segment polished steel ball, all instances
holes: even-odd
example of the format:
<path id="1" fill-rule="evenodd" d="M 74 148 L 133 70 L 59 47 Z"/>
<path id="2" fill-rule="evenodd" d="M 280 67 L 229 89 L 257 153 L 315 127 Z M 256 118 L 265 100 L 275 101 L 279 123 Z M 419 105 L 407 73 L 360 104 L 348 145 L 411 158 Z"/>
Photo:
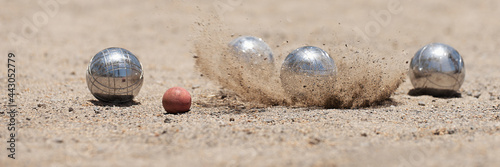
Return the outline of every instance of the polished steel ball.
<path id="1" fill-rule="evenodd" d="M 261 38 L 257 38 L 252 36 L 242 36 L 235 39 L 229 43 L 229 48 L 230 54 L 235 56 L 239 60 L 253 65 L 258 64 L 268 64 L 273 65 L 274 61 L 273 54 L 270 48 Z"/>
<path id="2" fill-rule="evenodd" d="M 426 89 L 450 91 L 458 91 L 464 81 L 465 75 L 465 71 L 463 59 L 455 49 L 445 44 L 437 43 L 431 43 L 418 50 L 411 60 L 409 71 L 409 74 L 412 85 L 417 89 Z"/>
<path id="3" fill-rule="evenodd" d="M 334 85 L 337 69 L 334 60 L 323 50 L 317 47 L 311 46 L 306 46 L 297 49 L 290 53 L 283 62 L 280 73 L 280 77 L 283 89 L 296 100 L 315 99 L 315 97 L 322 96 L 330 92 Z"/>
<path id="4" fill-rule="evenodd" d="M 120 48 L 107 48 L 96 54 L 90 61 L 87 71 L 87 84 L 90 91 L 97 99 L 106 102 L 124 102 L 131 101 L 139 92 L 143 83 L 143 73 L 142 66 L 137 57 L 133 55 L 130 51 Z"/>

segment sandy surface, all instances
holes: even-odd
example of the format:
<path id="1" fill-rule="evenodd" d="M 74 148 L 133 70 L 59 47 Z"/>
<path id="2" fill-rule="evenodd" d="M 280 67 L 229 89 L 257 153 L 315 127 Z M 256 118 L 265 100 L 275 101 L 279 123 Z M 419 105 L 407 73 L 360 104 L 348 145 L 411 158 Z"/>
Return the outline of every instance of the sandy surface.
<path id="1" fill-rule="evenodd" d="M 500 162 L 500 64 L 500 24 L 497 18 L 500 14 L 500 3 L 494 0 L 476 1 L 420 1 L 400 0 L 394 11 L 390 5 L 393 1 L 282 1 L 179 1 L 87 1 L 61 1 L 55 11 L 47 13 L 43 7 L 33 1 L 16 1 L 2 0 L 0 14 L 1 35 L 0 64 L 6 64 L 8 52 L 16 54 L 16 102 L 20 111 L 16 117 L 16 160 L 8 159 L 7 101 L 7 67 L 0 68 L 1 89 L 0 128 L 0 166 L 497 166 Z M 410 96 L 411 84 L 408 79 L 385 101 L 380 105 L 355 109 L 325 109 L 318 107 L 275 106 L 260 108 L 242 107 L 249 103 L 229 90 L 222 88 L 217 82 L 201 76 L 195 65 L 195 45 L 206 26 L 221 28 L 223 39 L 235 35 L 256 35 L 268 41 L 280 63 L 291 50 L 304 45 L 321 46 L 334 57 L 344 54 L 352 56 L 340 49 L 347 44 L 351 50 L 358 50 L 367 55 L 408 60 L 421 47 L 432 42 L 443 42 L 455 47 L 463 56 L 467 71 L 460 98 L 438 98 L 430 96 Z M 98 102 L 90 93 L 85 82 L 85 70 L 91 57 L 101 50 L 112 46 L 126 48 L 137 55 L 144 66 L 145 80 L 140 93 L 133 103 L 119 105 Z M 161 97 L 166 90 L 174 86 L 186 87 L 193 97 L 193 106 L 189 113 L 178 115 L 166 114 L 161 105 Z M 385 12 L 391 16 L 380 21 L 371 13 Z M 21 42 L 11 41 L 12 35 L 22 38 Z M 356 30 L 365 31 L 366 38 Z M 30 28 L 23 26 L 37 23 Z M 388 63 L 391 67 L 401 65 Z"/>

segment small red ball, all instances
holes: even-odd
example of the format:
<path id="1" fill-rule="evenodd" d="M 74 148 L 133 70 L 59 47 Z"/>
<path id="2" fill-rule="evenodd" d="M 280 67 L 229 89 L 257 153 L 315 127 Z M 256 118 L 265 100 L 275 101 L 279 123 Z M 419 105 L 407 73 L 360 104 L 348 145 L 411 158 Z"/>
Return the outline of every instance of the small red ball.
<path id="1" fill-rule="evenodd" d="M 190 110 L 191 102 L 191 96 L 187 90 L 181 87 L 172 87 L 165 92 L 162 99 L 162 103 L 164 108 L 167 113 L 181 113 L 186 112 Z"/>

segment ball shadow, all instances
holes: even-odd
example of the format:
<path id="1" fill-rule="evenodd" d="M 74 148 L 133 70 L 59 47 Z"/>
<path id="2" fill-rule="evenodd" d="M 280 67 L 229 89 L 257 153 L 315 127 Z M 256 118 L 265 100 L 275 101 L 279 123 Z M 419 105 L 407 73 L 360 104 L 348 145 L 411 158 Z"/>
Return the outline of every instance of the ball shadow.
<path id="1" fill-rule="evenodd" d="M 368 101 L 365 101 L 357 107 L 345 107 L 339 104 L 344 104 L 338 99 L 340 98 L 335 98 L 331 97 L 333 98 L 328 98 L 328 99 L 324 105 L 324 109 L 345 109 L 350 110 L 350 109 L 354 110 L 359 109 L 371 109 L 386 108 L 392 106 L 397 106 L 401 104 L 392 98 L 389 98 L 381 100 L 371 102 L 367 100 Z M 352 106 L 352 102 L 347 104 L 349 105 L 347 106 Z"/>
<path id="2" fill-rule="evenodd" d="M 121 103 L 115 102 L 106 102 L 95 100 L 87 100 L 90 102 L 94 105 L 96 106 L 107 107 L 128 107 L 136 105 L 140 105 L 142 103 L 133 100 L 128 102 Z"/>
<path id="3" fill-rule="evenodd" d="M 182 115 L 187 114 L 192 111 L 191 108 L 190 110 L 183 112 L 174 113 L 170 113 L 164 110 L 163 111 L 163 115 Z"/>
<path id="4" fill-rule="evenodd" d="M 438 98 L 460 98 L 462 97 L 461 93 L 458 92 L 453 90 L 445 90 L 429 88 L 417 88 L 410 90 L 408 93 L 408 95 L 413 96 L 418 96 L 429 95 Z"/>

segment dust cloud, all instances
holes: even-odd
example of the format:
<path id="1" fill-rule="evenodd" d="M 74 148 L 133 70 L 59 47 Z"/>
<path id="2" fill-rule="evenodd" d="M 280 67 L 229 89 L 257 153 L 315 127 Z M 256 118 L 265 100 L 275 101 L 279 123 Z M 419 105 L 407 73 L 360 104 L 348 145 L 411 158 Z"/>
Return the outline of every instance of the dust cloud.
<path id="1" fill-rule="evenodd" d="M 224 88 L 232 91 L 248 104 L 258 104 L 262 106 L 271 106 L 275 105 L 303 107 L 316 106 L 327 108 L 354 108 L 374 106 L 389 99 L 405 78 L 407 53 L 402 50 L 397 50 L 390 41 L 383 41 L 376 44 L 372 43 L 363 43 L 361 39 L 352 38 L 356 36 L 350 28 L 341 26 L 308 34 L 304 41 L 289 40 L 268 35 L 257 34 L 242 34 L 234 35 L 234 32 L 215 17 L 204 19 L 196 23 L 196 30 L 198 34 L 193 40 L 196 60 L 196 68 L 209 79 L 218 83 Z M 282 62 L 288 54 L 295 49 L 306 45 L 317 46 L 326 51 L 334 60 L 337 66 L 337 75 L 334 82 L 328 82 L 329 85 L 320 86 L 319 92 L 305 98 L 293 98 L 282 87 L 280 79 L 280 70 Z M 273 66 L 258 66 L 240 61 L 230 54 L 228 44 L 232 40 L 242 35 L 248 35 L 262 38 L 272 48 L 275 60 Z"/>

